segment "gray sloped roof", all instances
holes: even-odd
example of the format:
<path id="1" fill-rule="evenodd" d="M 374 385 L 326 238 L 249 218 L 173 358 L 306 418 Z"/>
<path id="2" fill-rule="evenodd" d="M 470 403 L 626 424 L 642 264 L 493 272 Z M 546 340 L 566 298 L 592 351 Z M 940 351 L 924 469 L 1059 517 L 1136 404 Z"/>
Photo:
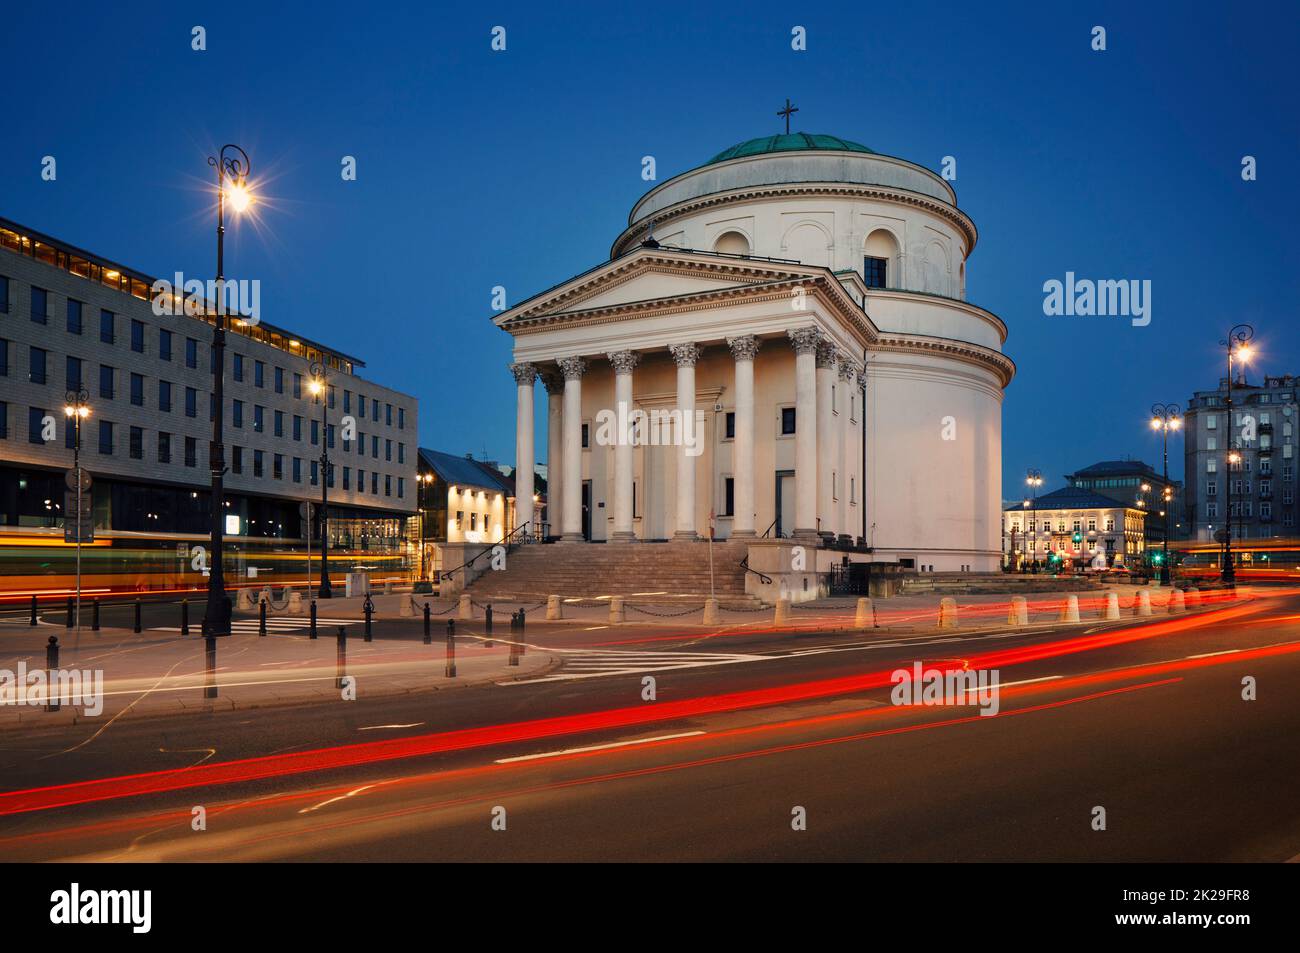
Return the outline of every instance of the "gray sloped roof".
<path id="1" fill-rule="evenodd" d="M 419 460 L 449 484 L 470 486 L 508 493 L 513 493 L 513 488 L 504 476 L 493 468 L 467 457 L 419 447 Z"/>

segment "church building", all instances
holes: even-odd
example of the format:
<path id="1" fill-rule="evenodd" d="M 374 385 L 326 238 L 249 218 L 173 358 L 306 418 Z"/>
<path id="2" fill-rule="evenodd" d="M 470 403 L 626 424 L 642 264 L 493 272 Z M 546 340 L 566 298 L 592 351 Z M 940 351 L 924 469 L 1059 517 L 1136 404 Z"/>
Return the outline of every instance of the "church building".
<path id="1" fill-rule="evenodd" d="M 835 136 L 788 133 L 743 142 L 652 188 L 632 207 L 626 227 L 614 238 L 609 259 L 496 315 L 495 323 L 512 336 L 518 413 L 515 528 L 564 543 L 716 539 L 785 540 L 921 570 L 995 572 L 1001 557 L 1001 403 L 1015 366 L 1002 352 L 1008 329 L 998 316 L 966 300 L 967 264 L 978 235 L 947 180 L 920 166 Z M 534 405 L 538 380 L 545 386 L 549 480 L 546 524 L 533 506 Z"/>

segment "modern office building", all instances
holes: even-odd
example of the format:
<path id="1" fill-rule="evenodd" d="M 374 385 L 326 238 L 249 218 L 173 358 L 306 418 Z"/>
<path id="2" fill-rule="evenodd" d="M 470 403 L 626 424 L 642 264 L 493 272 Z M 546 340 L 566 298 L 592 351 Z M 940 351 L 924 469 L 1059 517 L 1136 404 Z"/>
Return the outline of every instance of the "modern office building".
<path id="1" fill-rule="evenodd" d="M 1233 539 L 1289 538 L 1296 536 L 1296 495 L 1298 490 L 1296 462 L 1296 429 L 1300 378 L 1290 375 L 1265 377 L 1261 384 L 1250 384 L 1244 375 L 1232 384 L 1232 420 L 1228 410 L 1228 380 L 1221 377 L 1217 389 L 1194 392 L 1185 412 L 1185 469 L 1187 488 L 1187 514 L 1196 540 L 1213 540 L 1231 517 Z M 1231 465 L 1226 456 L 1235 448 L 1242 459 Z"/>
<path id="2" fill-rule="evenodd" d="M 64 412 L 69 392 L 83 391 L 90 408 L 80 434 L 81 464 L 91 472 L 96 541 L 94 566 L 132 587 L 196 583 L 183 543 L 201 544 L 209 532 L 209 446 L 212 436 L 212 318 L 155 306 L 155 278 L 4 219 L 0 219 L 0 543 L 49 544 L 53 562 L 61 566 L 64 474 L 73 464 L 74 430 Z M 414 565 L 418 414 L 416 398 L 361 378 L 360 359 L 264 321 L 233 319 L 227 336 L 225 378 L 226 515 L 227 545 L 237 566 L 299 575 L 306 566 L 295 555 L 307 547 L 299 503 L 320 501 L 323 477 L 328 483 L 335 567 L 407 571 Z M 312 394 L 312 364 L 325 367 L 324 404 Z M 328 450 L 330 474 L 321 475 L 321 450 Z"/>

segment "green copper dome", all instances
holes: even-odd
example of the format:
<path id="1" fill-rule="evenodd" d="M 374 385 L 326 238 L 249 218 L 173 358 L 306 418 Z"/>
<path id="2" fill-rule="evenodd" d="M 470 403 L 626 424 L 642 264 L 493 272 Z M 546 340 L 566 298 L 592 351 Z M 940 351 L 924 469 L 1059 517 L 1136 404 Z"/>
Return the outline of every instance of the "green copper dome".
<path id="1" fill-rule="evenodd" d="M 772 153 L 805 151 L 843 151 L 876 154 L 864 145 L 834 136 L 802 133 L 791 133 L 752 139 L 733 146 L 714 156 L 705 165 L 726 161 L 731 159 Z"/>

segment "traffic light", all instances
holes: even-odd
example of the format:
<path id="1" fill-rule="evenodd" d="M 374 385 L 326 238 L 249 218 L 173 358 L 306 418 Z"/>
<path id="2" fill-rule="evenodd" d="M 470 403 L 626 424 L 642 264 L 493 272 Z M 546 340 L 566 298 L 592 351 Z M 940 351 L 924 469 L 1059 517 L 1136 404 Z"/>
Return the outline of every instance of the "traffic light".
<path id="1" fill-rule="evenodd" d="M 1160 552 L 1156 552 L 1152 557 L 1152 561 L 1154 565 L 1158 565 L 1162 564 L 1163 560 L 1163 554 Z"/>
<path id="2" fill-rule="evenodd" d="M 1083 538 L 1082 533 L 1077 531 L 1072 535 L 1073 542 L 1077 544 L 1082 542 Z"/>

